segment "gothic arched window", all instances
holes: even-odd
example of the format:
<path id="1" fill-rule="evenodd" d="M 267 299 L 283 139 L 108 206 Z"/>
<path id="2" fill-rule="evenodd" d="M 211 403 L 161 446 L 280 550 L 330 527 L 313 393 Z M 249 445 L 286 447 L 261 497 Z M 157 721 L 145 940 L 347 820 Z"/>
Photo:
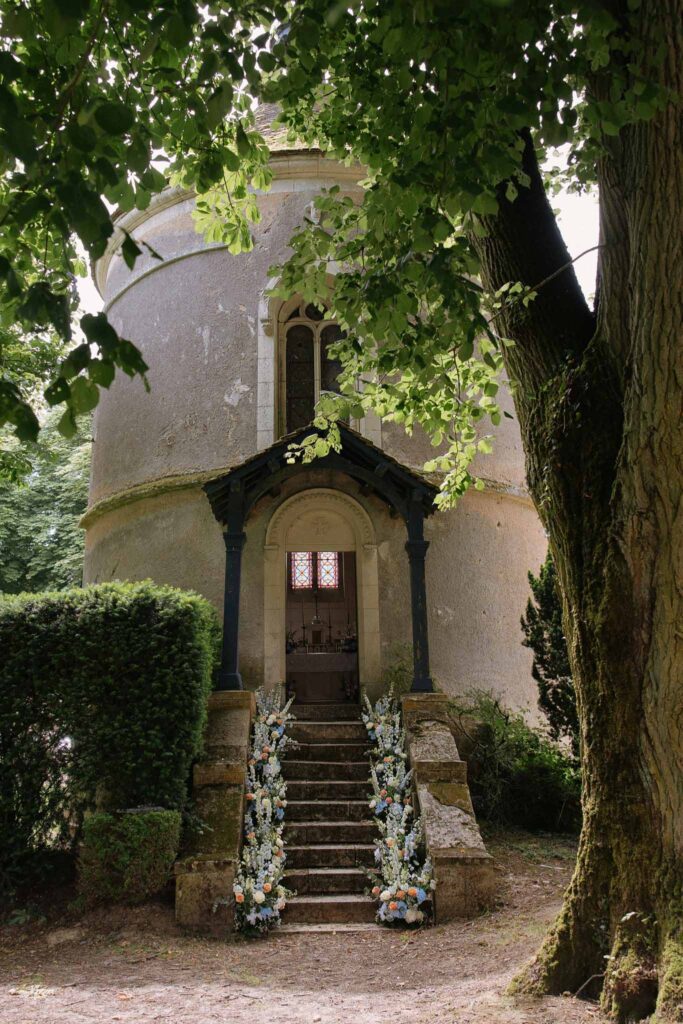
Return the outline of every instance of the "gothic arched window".
<path id="1" fill-rule="evenodd" d="M 322 392 L 329 391 L 338 392 L 338 378 L 341 371 L 341 363 L 329 355 L 329 347 L 344 335 L 335 321 L 326 318 L 326 311 L 302 300 L 285 307 L 285 317 L 281 320 L 279 344 L 278 433 L 282 435 L 306 426 L 314 419 L 315 406 Z"/>

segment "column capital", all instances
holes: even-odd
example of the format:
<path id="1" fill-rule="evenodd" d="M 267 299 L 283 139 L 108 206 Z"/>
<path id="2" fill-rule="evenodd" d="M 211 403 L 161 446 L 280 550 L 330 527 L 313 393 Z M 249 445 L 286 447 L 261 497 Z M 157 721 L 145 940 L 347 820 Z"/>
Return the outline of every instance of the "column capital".
<path id="1" fill-rule="evenodd" d="M 246 532 L 236 532 L 224 531 L 223 537 L 226 550 L 231 551 L 241 551 L 246 541 Z"/>
<path id="2" fill-rule="evenodd" d="M 425 558 L 430 542 L 426 540 L 409 540 L 405 542 L 405 549 L 411 559 L 415 557 L 420 558 Z"/>

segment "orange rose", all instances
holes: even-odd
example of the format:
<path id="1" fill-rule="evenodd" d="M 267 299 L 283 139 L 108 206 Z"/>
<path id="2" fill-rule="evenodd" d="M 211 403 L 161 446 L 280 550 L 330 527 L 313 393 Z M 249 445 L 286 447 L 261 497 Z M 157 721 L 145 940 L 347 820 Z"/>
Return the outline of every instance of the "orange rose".
<path id="1" fill-rule="evenodd" d="M 246 837 L 249 840 L 251 840 L 255 839 L 255 834 L 252 830 L 252 832 L 248 833 Z"/>
<path id="2" fill-rule="evenodd" d="M 274 855 L 279 857 L 283 856 L 283 850 L 279 849 L 278 849 L 274 851 Z"/>
<path id="3" fill-rule="evenodd" d="M 396 901 L 391 901 L 389 904 L 389 909 L 393 911 L 397 910 L 398 909 L 398 905 Z"/>
<path id="4" fill-rule="evenodd" d="M 377 896 L 379 895 L 381 890 L 379 886 L 374 886 L 372 889 L 372 894 L 373 896 Z"/>
<path id="5" fill-rule="evenodd" d="M 268 893 L 271 891 L 272 887 L 271 883 L 265 882 L 262 887 L 264 892 Z"/>
<path id="6" fill-rule="evenodd" d="M 254 800 L 254 798 L 255 798 L 253 793 L 247 793 L 246 795 L 246 799 L 249 801 Z"/>
<path id="7" fill-rule="evenodd" d="M 243 893 L 239 893 L 235 895 L 235 899 L 237 903 L 243 903 L 245 898 Z"/>
<path id="8" fill-rule="evenodd" d="M 417 888 L 413 887 L 410 887 L 407 891 L 409 896 L 413 897 L 417 896 Z"/>
<path id="9" fill-rule="evenodd" d="M 386 803 L 389 804 L 393 803 L 393 798 L 392 798 L 389 796 L 387 796 L 386 799 Z"/>
<path id="10" fill-rule="evenodd" d="M 406 895 L 404 891 L 403 890 L 399 890 L 396 895 L 399 900 L 404 899 L 405 895 Z"/>

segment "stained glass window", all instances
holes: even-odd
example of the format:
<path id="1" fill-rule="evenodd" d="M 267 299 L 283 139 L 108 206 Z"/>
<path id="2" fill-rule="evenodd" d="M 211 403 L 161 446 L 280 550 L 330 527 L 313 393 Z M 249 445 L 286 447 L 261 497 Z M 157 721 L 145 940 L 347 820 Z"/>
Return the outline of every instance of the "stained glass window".
<path id="1" fill-rule="evenodd" d="M 335 589 L 339 587 L 339 575 L 338 552 L 319 552 L 317 555 L 317 584 L 320 589 Z"/>
<path id="2" fill-rule="evenodd" d="M 289 556 L 289 570 L 290 586 L 292 590 L 313 589 L 315 584 L 315 589 L 339 589 L 341 585 L 339 552 L 305 552 L 291 552 Z"/>
<path id="3" fill-rule="evenodd" d="M 313 585 L 313 552 L 292 552 L 290 556 L 291 589 L 311 589 Z"/>

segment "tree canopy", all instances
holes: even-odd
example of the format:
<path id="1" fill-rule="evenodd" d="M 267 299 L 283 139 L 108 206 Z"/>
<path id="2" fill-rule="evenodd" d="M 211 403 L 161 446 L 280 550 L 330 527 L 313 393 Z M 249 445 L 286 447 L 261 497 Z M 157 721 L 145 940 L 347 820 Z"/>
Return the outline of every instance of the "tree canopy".
<path id="1" fill-rule="evenodd" d="M 104 314 L 76 317 L 75 278 L 85 270 L 79 251 L 96 260 L 112 237 L 114 210 L 142 209 L 170 179 L 198 190 L 199 227 L 237 252 L 250 248 L 249 222 L 259 217 L 250 188 L 268 188 L 267 147 L 253 127 L 253 104 L 263 100 L 281 103 L 283 120 L 297 136 L 341 159 L 359 161 L 368 171 L 361 205 L 332 191 L 319 201 L 319 218 L 294 239 L 294 256 L 282 275 L 282 288 L 315 297 L 328 292 L 324 274 L 331 258 L 342 266 L 332 298 L 335 314 L 350 332 L 341 349 L 346 397 L 410 427 L 419 422 L 442 447 L 433 467 L 446 471 L 445 494 L 457 497 L 472 481 L 468 468 L 476 449 L 489 450 L 489 441 L 474 429 L 480 419 L 499 420 L 496 377 L 501 367 L 499 316 L 502 306 L 533 301 L 534 288 L 511 281 L 491 295 L 478 282 L 479 259 L 471 241 L 497 209 L 501 182 L 509 200 L 529 178 L 522 164 L 525 133 L 532 132 L 536 149 L 568 143 L 575 182 L 589 181 L 603 144 L 627 122 L 651 116 L 664 94 L 648 74 L 626 28 L 637 3 L 618 15 L 602 3 L 536 2 L 498 3 L 422 3 L 334 2 L 209 4 L 124 2 L 2 3 L 0 269 L 5 288 L 0 308 L 6 329 L 33 351 L 48 405 L 63 406 L 60 430 L 73 434 L 76 415 L 91 411 L 117 370 L 145 376 L 145 362 L 132 341 L 118 337 Z M 13 346 L 1 342 L 0 423 L 10 423 L 21 440 L 36 440 L 40 399 L 12 363 Z M 610 86 L 603 98 L 588 93 L 589 79 L 608 67 Z M 141 248 L 128 234 L 121 251 L 131 266 Z"/>
<path id="2" fill-rule="evenodd" d="M 61 590 L 81 585 L 82 577 L 84 537 L 79 521 L 87 506 L 90 458 L 90 434 L 79 431 L 74 438 L 66 439 L 57 432 L 54 412 L 48 420 L 31 453 L 31 469 L 20 487 L 14 481 L 0 480 L 0 594 Z"/>

